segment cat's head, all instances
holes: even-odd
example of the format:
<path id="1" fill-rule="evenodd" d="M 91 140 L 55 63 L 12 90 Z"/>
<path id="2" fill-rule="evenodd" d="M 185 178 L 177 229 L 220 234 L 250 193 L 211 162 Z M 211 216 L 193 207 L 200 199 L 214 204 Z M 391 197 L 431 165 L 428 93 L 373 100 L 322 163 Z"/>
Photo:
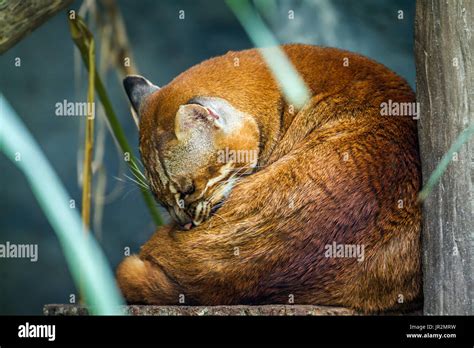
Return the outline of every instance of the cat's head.
<path id="1" fill-rule="evenodd" d="M 140 151 L 151 190 L 158 201 L 166 207 L 173 219 L 186 229 L 201 224 L 224 203 L 237 179 L 252 172 L 257 165 L 259 149 L 259 130 L 256 122 L 251 116 L 236 109 L 225 99 L 203 95 L 195 95 L 185 101 L 180 101 L 170 106 L 173 102 L 166 99 L 159 88 L 141 76 L 128 76 L 124 81 L 124 86 L 133 108 L 140 118 Z M 167 103 L 166 108 L 159 105 Z"/>

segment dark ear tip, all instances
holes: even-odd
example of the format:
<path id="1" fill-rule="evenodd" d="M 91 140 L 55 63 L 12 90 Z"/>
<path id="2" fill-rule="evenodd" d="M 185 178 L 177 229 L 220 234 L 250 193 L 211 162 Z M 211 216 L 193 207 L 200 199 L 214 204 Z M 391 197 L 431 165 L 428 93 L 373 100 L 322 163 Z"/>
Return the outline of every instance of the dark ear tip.
<path id="1" fill-rule="evenodd" d="M 143 99 L 160 88 L 156 86 L 143 77 L 138 75 L 130 75 L 125 77 L 123 81 L 123 85 L 125 90 L 132 105 L 136 112 L 139 112 L 140 105 Z"/>
<path id="2" fill-rule="evenodd" d="M 137 75 L 127 75 L 123 80 L 123 85 L 125 89 L 127 92 L 131 91 L 132 87 L 133 87 L 138 84 L 148 83 L 147 82 L 147 80 L 141 76 Z"/>

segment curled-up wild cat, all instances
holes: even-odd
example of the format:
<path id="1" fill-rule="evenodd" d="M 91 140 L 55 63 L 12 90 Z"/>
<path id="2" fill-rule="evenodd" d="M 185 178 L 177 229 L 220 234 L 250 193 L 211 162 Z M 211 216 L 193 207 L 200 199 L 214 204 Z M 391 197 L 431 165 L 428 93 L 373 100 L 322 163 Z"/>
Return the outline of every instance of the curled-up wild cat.
<path id="1" fill-rule="evenodd" d="M 290 303 L 346 306 L 368 312 L 395 308 L 401 303 L 419 299 L 421 283 L 420 254 L 420 208 L 416 199 L 421 180 L 416 123 L 411 117 L 382 116 L 382 103 L 413 103 L 415 95 L 405 81 L 382 65 L 359 55 L 336 49 L 302 45 L 284 45 L 283 49 L 311 91 L 313 97 L 300 109 L 288 105 L 279 86 L 256 49 L 234 52 L 202 62 L 186 71 L 161 89 L 140 76 L 130 76 L 123 81 L 130 100 L 140 119 L 140 151 L 150 186 L 156 198 L 169 212 L 175 223 L 159 228 L 137 255 L 126 258 L 117 270 L 118 285 L 130 303 L 167 304 L 199 304 L 208 305 Z"/>

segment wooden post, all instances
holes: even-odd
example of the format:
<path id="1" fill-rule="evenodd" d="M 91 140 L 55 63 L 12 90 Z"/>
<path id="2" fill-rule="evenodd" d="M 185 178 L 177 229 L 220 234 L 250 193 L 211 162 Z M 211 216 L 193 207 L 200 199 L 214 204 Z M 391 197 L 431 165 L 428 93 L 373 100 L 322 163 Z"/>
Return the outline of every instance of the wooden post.
<path id="1" fill-rule="evenodd" d="M 415 37 L 415 46 L 417 77 L 417 100 L 421 105 L 421 117 L 419 121 L 419 133 L 423 178 L 424 184 L 443 156 L 465 128 L 474 122 L 474 72 L 473 67 L 474 41 L 474 0 L 418 0 L 416 4 Z M 473 315 L 473 260 L 474 202 L 473 171 L 474 140 L 472 137 L 460 150 L 454 154 L 446 171 L 424 202 L 423 211 L 423 249 L 424 313 L 428 315 Z"/>
<path id="2" fill-rule="evenodd" d="M 0 54 L 6 51 L 19 41 L 26 35 L 38 27 L 61 10 L 65 8 L 72 3 L 72 0 L 44 0 L 40 1 L 24 0 L 0 0 Z"/>

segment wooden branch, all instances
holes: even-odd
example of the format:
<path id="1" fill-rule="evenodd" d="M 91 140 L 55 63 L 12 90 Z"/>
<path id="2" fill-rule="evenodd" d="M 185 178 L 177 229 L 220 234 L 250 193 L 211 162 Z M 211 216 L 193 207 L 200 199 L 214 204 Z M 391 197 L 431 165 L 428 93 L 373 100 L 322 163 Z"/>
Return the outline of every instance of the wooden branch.
<path id="1" fill-rule="evenodd" d="M 417 99 L 421 104 L 421 117 L 419 121 L 419 133 L 423 175 L 425 183 L 438 164 L 440 160 L 457 138 L 474 120 L 474 105 L 473 36 L 474 1 L 468 0 L 418 0 L 416 5 L 415 46 L 417 77 Z M 446 171 L 424 202 L 423 213 L 423 239 L 424 313 L 430 315 L 473 315 L 473 268 L 474 196 L 472 160 L 471 156 L 474 152 L 474 139 L 471 137 L 452 158 Z"/>
<path id="2" fill-rule="evenodd" d="M 44 0 L 40 1 L 30 0 L 0 0 L 0 54 L 4 53 L 18 42 L 25 36 L 41 25 L 58 12 L 65 8 L 72 3 L 72 0 Z"/>

